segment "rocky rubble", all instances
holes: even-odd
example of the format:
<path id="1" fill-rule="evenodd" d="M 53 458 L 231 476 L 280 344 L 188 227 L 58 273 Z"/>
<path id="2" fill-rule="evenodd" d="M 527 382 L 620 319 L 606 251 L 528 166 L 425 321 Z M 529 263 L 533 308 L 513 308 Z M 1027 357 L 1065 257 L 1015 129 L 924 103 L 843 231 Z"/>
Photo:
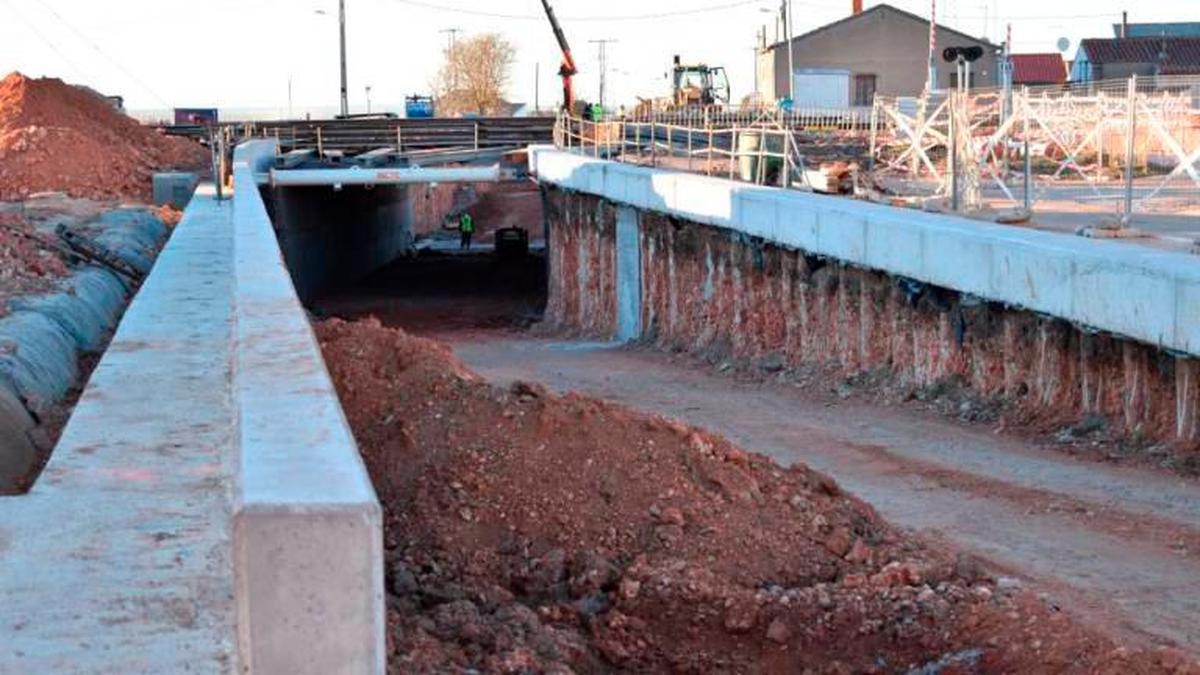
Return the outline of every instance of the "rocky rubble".
<path id="1" fill-rule="evenodd" d="M 1011 580 L 998 584 L 980 560 L 932 548 L 882 521 L 869 506 L 842 491 L 834 481 L 799 464 L 786 468 L 698 429 L 586 397 L 554 395 L 534 383 L 495 388 L 459 364 L 446 346 L 383 327 L 374 320 L 353 323 L 331 320 L 315 326 L 335 383 L 386 510 L 390 668 L 395 673 L 597 673 L 614 672 L 751 673 L 1200 672 L 1177 652 L 1126 648 L 1073 622 L 1066 614 Z"/>

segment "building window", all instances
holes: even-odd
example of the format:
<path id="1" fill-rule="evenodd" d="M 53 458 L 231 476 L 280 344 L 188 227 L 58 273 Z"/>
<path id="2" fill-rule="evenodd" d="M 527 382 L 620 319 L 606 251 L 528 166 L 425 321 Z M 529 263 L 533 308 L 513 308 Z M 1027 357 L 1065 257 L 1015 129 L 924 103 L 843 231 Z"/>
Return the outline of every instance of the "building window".
<path id="1" fill-rule="evenodd" d="M 854 105 L 859 106 L 873 106 L 876 88 L 877 76 L 873 74 L 859 74 L 854 76 Z"/>

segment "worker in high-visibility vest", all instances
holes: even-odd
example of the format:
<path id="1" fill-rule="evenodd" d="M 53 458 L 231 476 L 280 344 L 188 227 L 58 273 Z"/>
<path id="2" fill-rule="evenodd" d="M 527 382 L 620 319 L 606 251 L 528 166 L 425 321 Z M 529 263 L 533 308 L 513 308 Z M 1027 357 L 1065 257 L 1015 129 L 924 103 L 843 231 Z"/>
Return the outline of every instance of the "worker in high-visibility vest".
<path id="1" fill-rule="evenodd" d="M 475 225 L 473 219 L 469 213 L 465 212 L 461 215 L 459 226 L 461 238 L 461 249 L 469 251 L 473 235 L 475 231 Z"/>

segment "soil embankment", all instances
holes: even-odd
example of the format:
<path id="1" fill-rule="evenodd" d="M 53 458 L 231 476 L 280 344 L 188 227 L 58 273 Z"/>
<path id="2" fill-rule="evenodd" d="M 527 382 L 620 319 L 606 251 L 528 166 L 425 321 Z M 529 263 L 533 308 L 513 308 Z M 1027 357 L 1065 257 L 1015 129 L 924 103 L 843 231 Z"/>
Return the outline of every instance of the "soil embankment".
<path id="1" fill-rule="evenodd" d="M 148 201 L 152 190 L 151 176 L 154 172 L 172 169 L 196 170 L 205 168 L 209 162 L 209 153 L 195 142 L 164 136 L 117 111 L 107 100 L 91 91 L 50 78 L 36 79 L 14 72 L 0 81 L 0 200 L 20 200 L 40 192 L 59 191 L 71 196 L 93 199 L 130 199 Z"/>
<path id="2" fill-rule="evenodd" d="M 475 669 L 487 672 L 762 672 L 766 673 L 931 672 L 1200 672 L 1175 651 L 1142 652 L 1080 628 L 1054 606 L 991 575 L 976 559 L 932 549 L 883 521 L 871 507 L 843 492 L 833 480 L 798 463 L 788 468 L 699 429 L 579 395 L 556 396 L 533 384 L 493 387 L 459 363 L 445 346 L 367 321 L 319 323 L 316 330 L 353 429 L 386 507 L 391 670 L 398 673 Z"/>

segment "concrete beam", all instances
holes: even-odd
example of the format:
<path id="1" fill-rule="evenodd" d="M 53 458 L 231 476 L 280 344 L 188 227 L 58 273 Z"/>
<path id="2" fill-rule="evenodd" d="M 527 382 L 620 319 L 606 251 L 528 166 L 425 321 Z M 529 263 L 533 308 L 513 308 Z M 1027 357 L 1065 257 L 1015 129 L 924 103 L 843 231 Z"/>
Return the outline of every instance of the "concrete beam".
<path id="1" fill-rule="evenodd" d="M 383 673 L 385 668 L 382 513 L 303 309 L 298 301 L 258 189 L 239 190 L 234 198 L 236 306 L 235 399 L 240 421 L 240 479 L 233 533 L 240 658 L 246 667 L 261 673 Z M 254 185 L 254 173 L 274 156 L 274 149 L 253 141 L 235 152 L 234 173 L 237 185 Z"/>
<path id="2" fill-rule="evenodd" d="M 985 299 L 1062 318 L 1073 323 L 1200 357 L 1200 264 L 1192 256 L 1119 243 L 1025 229 L 826 196 L 737 183 L 723 179 L 627 165 L 564 152 L 549 146 L 532 146 L 529 153 L 530 171 L 543 183 L 599 196 L 614 202 L 744 233 L 789 247 L 968 293 Z"/>
<path id="3" fill-rule="evenodd" d="M 499 182 L 505 178 L 505 173 L 498 164 L 488 167 L 431 168 L 404 168 L 380 169 L 357 167 L 342 169 L 301 169 L 283 170 L 271 169 L 269 182 L 276 187 L 305 186 L 347 186 L 469 182 Z"/>

